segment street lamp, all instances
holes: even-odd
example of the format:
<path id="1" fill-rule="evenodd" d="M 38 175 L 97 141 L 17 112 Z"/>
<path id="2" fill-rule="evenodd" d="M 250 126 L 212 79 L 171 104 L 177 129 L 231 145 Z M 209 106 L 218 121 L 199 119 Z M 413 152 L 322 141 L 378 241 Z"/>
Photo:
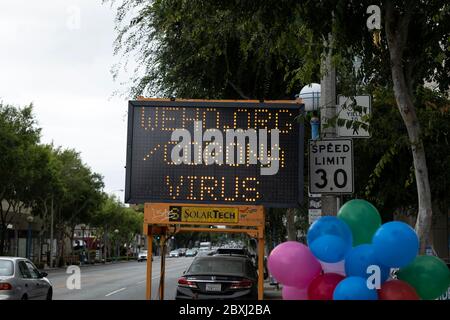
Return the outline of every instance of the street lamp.
<path id="1" fill-rule="evenodd" d="M 116 235 L 116 262 L 118 261 L 119 251 L 119 243 L 118 238 L 119 230 L 117 229 L 115 229 L 114 232 Z"/>
<path id="2" fill-rule="evenodd" d="M 32 237 L 32 232 L 31 225 L 34 220 L 34 218 L 31 214 L 27 216 L 28 227 L 27 242 L 26 251 L 26 255 L 27 259 L 30 259 L 31 255 Z"/>

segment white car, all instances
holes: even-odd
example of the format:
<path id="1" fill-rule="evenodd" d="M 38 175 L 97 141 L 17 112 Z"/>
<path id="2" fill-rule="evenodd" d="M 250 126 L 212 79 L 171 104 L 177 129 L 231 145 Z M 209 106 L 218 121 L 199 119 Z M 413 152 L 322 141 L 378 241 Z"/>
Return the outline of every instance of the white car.
<path id="1" fill-rule="evenodd" d="M 0 257 L 0 300 L 52 300 L 53 290 L 52 284 L 47 278 L 47 273 L 39 271 L 30 260 L 18 257 Z"/>
<path id="2" fill-rule="evenodd" d="M 179 252 L 178 250 L 174 250 L 169 253 L 169 257 L 179 257 Z"/>
<path id="3" fill-rule="evenodd" d="M 141 251 L 138 255 L 138 262 L 145 261 L 147 260 L 148 253 L 147 250 L 143 250 L 145 251 Z"/>

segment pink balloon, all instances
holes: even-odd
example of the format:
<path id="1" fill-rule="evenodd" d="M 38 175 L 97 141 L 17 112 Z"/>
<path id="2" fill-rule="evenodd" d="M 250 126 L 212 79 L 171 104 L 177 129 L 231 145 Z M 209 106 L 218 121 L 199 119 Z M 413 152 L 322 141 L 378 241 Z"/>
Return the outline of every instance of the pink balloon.
<path id="1" fill-rule="evenodd" d="M 342 260 L 338 262 L 334 263 L 327 263 L 319 260 L 320 263 L 324 273 L 332 273 L 339 274 L 345 276 L 346 276 L 345 269 L 345 260 Z"/>
<path id="2" fill-rule="evenodd" d="M 306 288 L 313 279 L 320 274 L 322 269 L 319 262 L 310 251 L 308 247 L 298 242 L 292 241 L 281 243 L 281 244 L 274 248 L 270 254 L 268 260 L 268 268 L 270 272 L 278 282 L 286 286 L 290 286 L 300 288 Z"/>
<path id="3" fill-rule="evenodd" d="M 283 286 L 282 291 L 282 296 L 283 300 L 308 300 L 307 288 L 300 289 L 293 287 L 287 286 Z"/>

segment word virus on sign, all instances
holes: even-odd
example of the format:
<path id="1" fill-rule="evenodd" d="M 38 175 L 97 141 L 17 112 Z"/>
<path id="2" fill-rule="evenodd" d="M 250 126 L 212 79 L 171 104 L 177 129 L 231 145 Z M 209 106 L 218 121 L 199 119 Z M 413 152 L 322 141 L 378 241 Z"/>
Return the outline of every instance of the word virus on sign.
<path id="1" fill-rule="evenodd" d="M 247 102 L 172 101 L 154 100 L 130 101 L 127 152 L 126 201 L 130 203 L 160 202 L 262 204 L 267 206 L 284 207 L 298 206 L 302 199 L 303 127 L 298 119 L 302 111 L 300 104 L 295 102 L 271 103 Z"/>

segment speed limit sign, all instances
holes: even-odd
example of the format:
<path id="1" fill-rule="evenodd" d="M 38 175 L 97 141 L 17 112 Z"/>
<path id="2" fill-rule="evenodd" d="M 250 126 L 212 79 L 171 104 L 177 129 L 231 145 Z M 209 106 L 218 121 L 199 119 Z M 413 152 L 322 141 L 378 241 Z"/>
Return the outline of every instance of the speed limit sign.
<path id="1" fill-rule="evenodd" d="M 309 187 L 311 193 L 334 194 L 348 194 L 353 193 L 354 188 L 353 173 L 353 145 L 351 139 L 341 139 L 337 140 L 309 140 Z"/>

